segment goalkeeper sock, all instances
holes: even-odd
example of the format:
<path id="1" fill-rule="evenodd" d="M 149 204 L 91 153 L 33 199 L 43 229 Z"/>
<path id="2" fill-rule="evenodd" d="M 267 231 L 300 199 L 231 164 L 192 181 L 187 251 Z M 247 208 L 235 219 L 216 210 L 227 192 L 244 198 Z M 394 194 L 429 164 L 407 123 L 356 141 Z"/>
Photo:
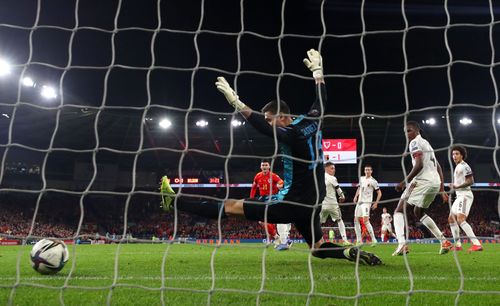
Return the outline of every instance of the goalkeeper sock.
<path id="1" fill-rule="evenodd" d="M 450 224 L 450 228 L 452 233 L 452 235 L 455 241 L 456 245 L 460 246 L 461 245 L 460 236 L 460 229 L 456 222 Z"/>
<path id="2" fill-rule="evenodd" d="M 323 242 L 325 243 L 321 244 L 320 248 L 312 252 L 313 257 L 314 256 L 322 259 L 327 258 L 331 258 L 348 259 L 349 253 L 345 254 L 345 251 L 348 250 L 347 248 L 330 242 Z"/>
<path id="3" fill-rule="evenodd" d="M 472 229 L 472 228 L 469 223 L 465 221 L 461 223 L 460 226 L 462 228 L 469 238 L 474 245 L 482 245 L 476 237 Z"/>
<path id="4" fill-rule="evenodd" d="M 208 218 L 213 219 L 218 219 L 219 215 L 223 218 L 227 218 L 224 209 L 224 202 L 222 201 L 209 200 L 205 199 L 188 197 L 183 196 L 179 196 L 179 197 L 176 203 L 176 208 L 180 210 Z"/>

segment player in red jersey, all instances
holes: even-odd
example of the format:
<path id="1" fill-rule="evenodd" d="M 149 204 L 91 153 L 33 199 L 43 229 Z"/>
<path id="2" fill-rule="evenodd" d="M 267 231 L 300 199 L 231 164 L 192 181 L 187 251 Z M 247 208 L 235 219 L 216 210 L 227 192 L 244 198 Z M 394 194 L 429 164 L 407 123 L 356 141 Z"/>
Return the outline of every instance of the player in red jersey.
<path id="1" fill-rule="evenodd" d="M 255 175 L 250 194 L 250 198 L 256 198 L 257 189 L 259 190 L 259 194 L 258 198 L 264 200 L 268 200 L 279 193 L 279 191 L 283 186 L 283 180 L 276 174 L 270 171 L 270 164 L 268 160 L 262 160 L 260 167 L 261 171 Z M 266 229 L 269 234 L 269 237 L 273 237 L 276 248 L 281 242 L 280 236 L 277 232 L 276 224 L 273 224 L 259 221 Z M 288 240 L 288 233 L 285 238 Z M 280 233 L 285 237 L 284 233 Z"/>

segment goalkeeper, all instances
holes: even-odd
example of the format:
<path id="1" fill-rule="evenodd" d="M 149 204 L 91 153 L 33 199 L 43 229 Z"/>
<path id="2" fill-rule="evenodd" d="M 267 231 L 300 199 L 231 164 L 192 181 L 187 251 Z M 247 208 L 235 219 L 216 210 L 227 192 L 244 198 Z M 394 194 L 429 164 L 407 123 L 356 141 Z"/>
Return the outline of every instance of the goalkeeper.
<path id="1" fill-rule="evenodd" d="M 284 186 L 281 193 L 285 195 L 283 201 L 259 203 L 257 199 L 230 199 L 223 201 L 202 200 L 185 196 L 178 196 L 175 205 L 177 209 L 212 218 L 241 217 L 251 220 L 273 223 L 293 223 L 312 250 L 312 255 L 321 258 L 334 258 L 345 259 L 353 261 L 358 257 L 361 262 L 368 265 L 378 265 L 382 262 L 376 255 L 363 251 L 356 247 L 346 247 L 324 241 L 320 223 L 320 208 L 317 204 L 322 202 L 325 195 L 324 174 L 320 127 L 323 104 L 326 100 L 326 93 L 322 65 L 322 59 L 318 51 L 312 49 L 307 52 L 307 58 L 302 61 L 312 72 L 316 87 L 316 99 L 308 113 L 293 120 L 290 114 L 289 106 L 283 101 L 272 100 L 262 108 L 262 114 L 254 111 L 240 100 L 235 92 L 223 77 L 218 77 L 216 84 L 218 90 L 223 93 L 230 105 L 243 115 L 253 127 L 262 133 L 272 138 L 276 135 L 283 156 L 284 180 Z M 161 189 L 164 209 L 170 207 L 175 194 L 169 185 L 168 178 L 163 177 Z"/>

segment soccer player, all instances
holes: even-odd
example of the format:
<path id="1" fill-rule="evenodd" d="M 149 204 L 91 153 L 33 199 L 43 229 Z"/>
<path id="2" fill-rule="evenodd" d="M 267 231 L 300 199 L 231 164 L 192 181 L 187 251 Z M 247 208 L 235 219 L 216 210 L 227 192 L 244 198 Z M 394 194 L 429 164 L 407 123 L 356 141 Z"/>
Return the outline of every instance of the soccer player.
<path id="1" fill-rule="evenodd" d="M 455 241 L 454 249 L 458 251 L 462 250 L 462 247 L 460 239 L 460 227 L 464 231 L 472 243 L 473 244 L 468 250 L 468 252 L 478 251 L 482 251 L 483 249 L 482 245 L 476 237 L 471 226 L 466 220 L 473 202 L 474 197 L 470 187 L 474 182 L 473 174 L 471 168 L 465 161 L 467 157 L 467 152 L 465 147 L 456 145 L 452 147 L 452 156 L 453 160 L 456 165 L 453 182 L 449 185 L 451 193 L 455 192 L 456 198 L 452 205 L 448 219 L 453 237 Z"/>
<path id="2" fill-rule="evenodd" d="M 347 239 L 345 226 L 342 217 L 341 211 L 339 206 L 339 202 L 342 203 L 346 200 L 343 192 L 335 176 L 336 169 L 334 164 L 330 161 L 325 163 L 325 175 L 326 195 L 323 201 L 320 216 L 320 221 L 322 224 L 326 222 L 329 216 L 330 216 L 333 222 L 337 222 L 339 229 L 344 245 L 349 245 L 348 239 Z M 337 194 L 339 198 L 337 201 Z"/>
<path id="3" fill-rule="evenodd" d="M 431 217 L 428 216 L 425 212 L 439 192 L 441 194 L 443 202 L 448 202 L 448 196 L 444 191 L 444 187 L 442 170 L 436 159 L 433 149 L 427 140 L 422 137 L 420 133 L 421 129 L 416 121 L 408 121 L 406 124 L 406 135 L 410 141 L 409 146 L 409 151 L 411 155 L 413 167 L 405 180 L 399 183 L 396 187 L 396 191 L 404 191 L 394 212 L 394 223 L 396 235 L 398 242 L 398 246 L 392 256 L 402 255 L 408 253 L 409 249 L 406 243 L 404 230 L 405 226 L 405 219 L 404 214 L 406 203 L 414 207 L 414 214 L 429 230 L 441 243 L 439 254 L 444 254 L 448 252 L 452 245 L 444 236 Z M 405 186 L 405 181 L 409 182 L 409 186 Z"/>
<path id="4" fill-rule="evenodd" d="M 396 237 L 392 229 L 392 222 L 393 220 L 391 215 L 387 212 L 387 208 L 385 207 L 384 206 L 383 211 L 383 212 L 381 216 L 381 241 L 384 242 L 387 234 L 391 235 L 392 237 Z"/>
<path id="5" fill-rule="evenodd" d="M 371 165 L 365 165 L 364 170 L 365 176 L 361 176 L 359 182 L 357 190 L 353 200 L 356 204 L 354 218 L 355 231 L 358 245 L 362 243 L 362 235 L 360 221 L 361 218 L 367 229 L 371 239 L 371 245 L 374 246 L 377 244 L 373 228 L 369 220 L 370 210 L 376 209 L 381 198 L 382 194 L 377 181 L 372 175 L 373 170 Z M 373 194 L 374 190 L 378 195 L 374 203 L 373 201 Z"/>
<path id="6" fill-rule="evenodd" d="M 323 160 L 321 145 L 320 117 L 323 113 L 323 104 L 326 100 L 326 93 L 323 75 L 322 60 L 318 51 L 312 49 L 307 52 L 308 58 L 302 62 L 312 71 L 316 86 L 316 100 L 307 114 L 300 116 L 293 121 L 289 106 L 283 101 L 274 100 L 265 105 L 261 110 L 263 115 L 254 111 L 240 100 L 235 92 L 223 77 L 218 77 L 216 84 L 218 90 L 223 93 L 228 102 L 255 128 L 260 132 L 278 141 L 283 158 L 284 177 L 283 200 L 269 203 L 257 203 L 256 199 L 229 199 L 222 201 L 207 200 L 197 201 L 193 197 L 177 196 L 174 205 L 178 209 L 211 218 L 241 217 L 249 220 L 264 221 L 275 223 L 293 223 L 311 249 L 312 255 L 319 258 L 334 258 L 352 260 L 357 260 L 368 265 L 378 265 L 382 262 L 376 255 L 363 251 L 356 247 L 345 247 L 324 241 L 319 218 L 320 210 L 318 205 L 323 199 L 325 194 Z M 168 179 L 164 176 L 161 188 L 164 207 L 169 207 L 175 194 L 168 183 Z"/>
<path id="7" fill-rule="evenodd" d="M 255 198 L 257 190 L 259 190 L 259 199 L 263 201 L 276 200 L 282 199 L 284 197 L 278 191 L 283 188 L 284 182 L 278 175 L 270 171 L 270 162 L 267 160 L 262 160 L 260 167 L 261 171 L 255 175 L 252 185 L 250 194 L 250 198 Z M 289 247 L 288 240 L 291 224 L 284 224 L 276 226 L 275 224 L 259 221 L 260 224 L 264 226 L 269 234 L 269 236 L 274 238 L 275 245 L 278 250 L 287 250 Z"/>

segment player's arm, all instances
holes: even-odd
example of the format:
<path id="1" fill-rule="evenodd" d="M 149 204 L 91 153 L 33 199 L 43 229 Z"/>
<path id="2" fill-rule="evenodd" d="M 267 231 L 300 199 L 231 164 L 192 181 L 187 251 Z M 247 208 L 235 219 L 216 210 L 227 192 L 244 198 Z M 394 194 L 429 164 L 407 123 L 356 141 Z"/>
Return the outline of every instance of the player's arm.
<path id="1" fill-rule="evenodd" d="M 338 184 L 337 185 L 333 187 L 335 188 L 337 194 L 339 197 L 339 202 L 342 203 L 345 201 L 345 196 L 342 190 Z"/>
<path id="2" fill-rule="evenodd" d="M 465 176 L 465 182 L 463 184 L 456 186 L 454 184 L 454 188 L 457 189 L 468 187 L 473 185 L 474 183 L 474 179 L 472 174 Z"/>
<path id="3" fill-rule="evenodd" d="M 226 99 L 230 105 L 234 107 L 236 111 L 240 112 L 249 122 L 253 126 L 260 132 L 271 137 L 276 133 L 277 137 L 279 141 L 291 144 L 294 138 L 292 134 L 293 130 L 285 128 L 273 128 L 273 126 L 269 125 L 262 114 L 254 112 L 253 110 L 240 100 L 238 95 L 236 93 L 231 87 L 225 78 L 220 76 L 215 84 L 218 90 L 223 93 Z"/>
<path id="4" fill-rule="evenodd" d="M 324 106 L 327 100 L 323 71 L 322 58 L 319 52 L 311 48 L 307 53 L 307 58 L 304 58 L 303 61 L 306 66 L 312 73 L 316 85 L 317 85 L 315 90 L 316 94 L 316 99 L 308 112 L 308 116 L 315 117 L 321 116 L 324 110 Z"/>
<path id="5" fill-rule="evenodd" d="M 353 200 L 354 203 L 358 203 L 357 202 L 359 196 L 360 190 L 361 185 L 360 187 L 359 184 L 354 197 Z"/>
<path id="6" fill-rule="evenodd" d="M 437 170 L 440 178 L 440 194 L 442 198 L 443 202 L 448 202 L 449 198 L 448 194 L 444 191 L 444 178 L 441 166 L 440 166 L 439 162 L 436 161 Z"/>
<path id="7" fill-rule="evenodd" d="M 420 150 L 411 153 L 415 160 L 415 163 L 412 169 L 406 178 L 406 180 L 401 181 L 396 187 L 397 192 L 398 191 L 402 191 L 404 188 L 406 184 L 406 182 L 411 182 L 416 175 L 423 169 L 423 152 Z"/>
<path id="8" fill-rule="evenodd" d="M 283 187 L 284 181 L 279 177 L 280 176 L 274 173 L 272 173 L 272 176 L 273 184 L 275 184 L 278 189 L 282 189 Z"/>
<path id="9" fill-rule="evenodd" d="M 250 198 L 254 198 L 258 187 L 257 180 L 256 182 L 257 175 L 254 179 L 254 180 L 251 187 Z"/>
<path id="10" fill-rule="evenodd" d="M 376 190 L 377 196 L 375 201 L 373 205 L 372 206 L 372 210 L 376 209 L 378 206 L 378 204 L 382 196 L 382 193 L 380 188 Z"/>

